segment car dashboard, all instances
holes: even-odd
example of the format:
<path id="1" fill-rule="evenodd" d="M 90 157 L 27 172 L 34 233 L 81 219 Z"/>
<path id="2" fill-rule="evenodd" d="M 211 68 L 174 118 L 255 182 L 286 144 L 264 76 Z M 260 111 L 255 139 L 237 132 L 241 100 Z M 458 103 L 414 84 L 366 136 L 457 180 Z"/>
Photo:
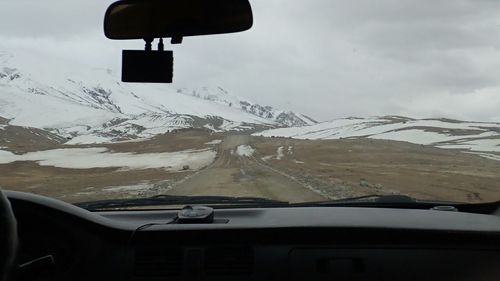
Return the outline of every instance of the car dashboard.
<path id="1" fill-rule="evenodd" d="M 17 220 L 20 243 L 18 263 L 24 265 L 17 276 L 19 280 L 287 280 L 500 280 L 500 217 L 494 214 L 478 214 L 432 210 L 337 207 L 321 207 L 216 209 L 214 223 L 181 224 L 175 223 L 178 210 L 143 210 L 91 212 L 63 202 L 36 195 L 17 192 L 7 192 Z"/>

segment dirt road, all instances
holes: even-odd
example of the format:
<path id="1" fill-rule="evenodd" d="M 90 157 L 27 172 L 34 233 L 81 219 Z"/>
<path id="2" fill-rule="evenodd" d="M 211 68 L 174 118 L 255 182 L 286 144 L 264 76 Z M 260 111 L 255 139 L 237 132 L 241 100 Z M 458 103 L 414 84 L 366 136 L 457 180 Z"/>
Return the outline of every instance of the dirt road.
<path id="1" fill-rule="evenodd" d="M 375 194 L 381 195 L 402 194 L 425 200 L 438 200 L 475 203 L 496 201 L 500 199 L 500 162 L 460 151 L 394 141 L 367 139 L 319 140 L 300 140 L 285 138 L 268 138 L 245 135 L 228 135 L 224 133 L 214 133 L 207 130 L 189 129 L 138 142 L 123 142 L 111 144 L 94 145 L 99 148 L 104 147 L 114 153 L 130 153 L 137 154 L 175 152 L 193 149 L 217 149 L 217 157 L 213 163 L 201 170 L 192 169 L 173 171 L 157 168 L 129 170 L 113 167 L 82 169 L 58 167 L 43 165 L 37 161 L 17 161 L 0 165 L 0 186 L 5 189 L 36 193 L 70 202 L 77 202 L 109 199 L 147 197 L 162 194 L 193 195 L 252 196 L 296 202 L 346 198 Z M 27 141 L 3 142 L 0 135 L 0 146 L 18 154 L 34 151 L 76 148 L 90 148 L 95 146 L 84 145 L 73 146 Z M 237 154 L 237 148 L 247 145 L 256 151 L 245 156 Z"/>
<path id="2" fill-rule="evenodd" d="M 272 169 L 256 158 L 252 156 L 242 156 L 237 153 L 237 147 L 244 145 L 251 145 L 250 141 L 251 137 L 243 135 L 232 135 L 224 138 L 223 142 L 219 145 L 218 157 L 213 164 L 174 186 L 168 193 L 178 195 L 217 195 L 242 197 L 244 196 L 261 197 L 291 202 L 318 201 L 327 199 L 319 194 L 307 188 L 291 178 Z"/>

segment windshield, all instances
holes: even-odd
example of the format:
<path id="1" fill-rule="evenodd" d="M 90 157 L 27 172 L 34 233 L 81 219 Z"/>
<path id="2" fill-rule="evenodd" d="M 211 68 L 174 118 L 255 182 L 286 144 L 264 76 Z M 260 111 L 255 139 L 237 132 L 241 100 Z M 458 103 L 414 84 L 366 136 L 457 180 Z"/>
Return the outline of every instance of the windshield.
<path id="1" fill-rule="evenodd" d="M 103 31 L 104 14 L 111 1 L 4 0 L 0 2 L 0 185 L 2 189 L 41 194 L 71 203 L 118 199 L 136 199 L 162 195 L 252 197 L 296 203 L 334 200 L 372 195 L 405 195 L 416 199 L 473 203 L 500 201 L 500 17 L 500 2 L 487 0 L 461 1 L 382 0 L 378 1 L 318 0 L 307 1 L 251 0 L 254 22 L 251 30 L 233 34 L 187 37 L 177 46 L 165 40 L 165 49 L 175 51 L 173 84 L 121 83 L 121 50 L 144 50 L 143 40 L 114 41 L 106 38 Z"/>

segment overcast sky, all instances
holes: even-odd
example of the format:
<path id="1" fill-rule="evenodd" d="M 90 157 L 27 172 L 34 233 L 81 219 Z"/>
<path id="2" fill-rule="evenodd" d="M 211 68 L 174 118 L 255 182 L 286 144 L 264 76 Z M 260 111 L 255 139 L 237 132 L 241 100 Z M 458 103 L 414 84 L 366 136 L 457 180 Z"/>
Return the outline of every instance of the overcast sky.
<path id="1" fill-rule="evenodd" d="M 302 112 L 320 120 L 351 116 L 365 116 L 394 114 L 415 117 L 444 117 L 483 121 L 500 121 L 500 1 L 495 0 L 250 0 L 254 11 L 254 27 L 249 31 L 238 34 L 185 38 L 183 45 L 173 47 L 175 60 L 174 88 L 209 86 L 220 86 L 235 94 L 259 103 Z M 142 41 L 113 41 L 105 39 L 102 29 L 102 19 L 109 0 L 0 0 L 0 48 L 13 49 L 17 48 L 32 49 L 42 55 L 46 53 L 93 66 L 120 69 L 121 49 L 142 49 Z"/>

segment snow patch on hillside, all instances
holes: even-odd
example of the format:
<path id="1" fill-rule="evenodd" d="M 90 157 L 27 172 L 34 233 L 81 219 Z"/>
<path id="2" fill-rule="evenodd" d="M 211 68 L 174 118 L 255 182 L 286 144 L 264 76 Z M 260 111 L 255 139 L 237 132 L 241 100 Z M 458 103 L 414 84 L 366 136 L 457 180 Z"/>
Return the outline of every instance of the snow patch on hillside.
<path id="1" fill-rule="evenodd" d="M 489 152 L 500 152 L 500 139 L 478 139 L 474 140 L 468 140 L 462 141 L 458 143 L 449 145 L 443 145 L 439 146 L 440 148 L 453 149 L 470 150 L 474 151 Z"/>
<path id="2" fill-rule="evenodd" d="M 301 139 L 332 139 L 365 138 L 400 141 L 424 145 L 430 145 L 442 148 L 467 150 L 483 152 L 500 152 L 500 123 L 472 122 L 464 122 L 455 120 L 439 119 L 414 119 L 396 116 L 387 116 L 385 117 L 361 118 L 354 118 L 338 119 L 309 126 L 273 129 L 253 134 L 255 135 L 269 137 L 287 137 Z"/>
<path id="3" fill-rule="evenodd" d="M 416 144 L 430 145 L 443 142 L 448 142 L 463 139 L 463 136 L 456 136 L 444 134 L 442 133 L 430 132 L 422 130 L 412 129 L 407 130 L 392 131 L 371 136 L 368 138 L 378 139 L 382 139 L 415 143 Z M 488 137 L 493 136 L 496 134 L 488 132 L 473 136 L 476 137 Z"/>

